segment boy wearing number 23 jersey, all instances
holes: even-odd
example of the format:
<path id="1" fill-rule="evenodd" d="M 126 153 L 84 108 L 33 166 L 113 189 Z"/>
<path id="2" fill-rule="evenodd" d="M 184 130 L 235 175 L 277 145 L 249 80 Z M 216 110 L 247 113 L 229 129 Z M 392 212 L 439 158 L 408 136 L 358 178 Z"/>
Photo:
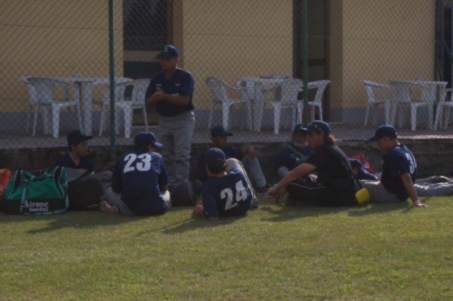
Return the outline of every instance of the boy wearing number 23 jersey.
<path id="1" fill-rule="evenodd" d="M 225 154 L 219 148 L 211 148 L 205 152 L 204 156 L 205 160 L 205 167 L 209 178 L 202 184 L 201 191 L 201 201 L 195 208 L 193 214 L 205 216 L 208 220 L 214 220 L 221 216 L 229 216 L 244 215 L 250 209 L 252 201 L 252 193 L 246 179 L 241 170 L 236 168 L 226 171 L 227 166 Z"/>
<path id="2" fill-rule="evenodd" d="M 123 153 L 116 165 L 112 178 L 112 187 L 106 191 L 107 204 L 101 204 L 101 210 L 111 213 L 116 213 L 114 209 L 109 212 L 110 208 L 118 208 L 117 212 L 128 215 L 155 215 L 164 214 L 170 205 L 166 170 L 161 155 L 154 151 L 154 147 L 162 145 L 156 141 L 154 134 L 150 132 L 141 132 L 134 138 L 134 149 L 130 151 Z"/>

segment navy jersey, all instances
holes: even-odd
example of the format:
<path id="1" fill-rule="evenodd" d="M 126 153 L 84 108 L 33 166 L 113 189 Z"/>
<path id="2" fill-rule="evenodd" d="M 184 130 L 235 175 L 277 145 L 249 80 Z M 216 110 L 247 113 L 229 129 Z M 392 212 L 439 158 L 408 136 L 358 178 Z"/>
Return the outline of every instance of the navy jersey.
<path id="1" fill-rule="evenodd" d="M 252 195 L 251 191 L 243 174 L 239 169 L 231 169 L 226 176 L 218 178 L 219 177 L 210 177 L 202 184 L 201 191 L 201 196 L 204 209 L 202 214 L 206 217 L 215 217 L 224 216 L 243 215 L 251 208 Z"/>
<path id="2" fill-rule="evenodd" d="M 290 146 L 292 147 L 287 146 L 283 149 L 282 149 L 277 158 L 274 164 L 274 170 L 278 170 L 282 166 L 292 170 L 307 159 L 311 155 L 311 150 L 310 146 L 306 146 L 301 150 L 296 147 L 291 142 Z M 293 149 L 298 150 L 300 154 L 296 153 Z"/>
<path id="3" fill-rule="evenodd" d="M 383 155 L 383 163 L 381 181 L 382 185 L 390 192 L 396 195 L 401 201 L 405 201 L 409 196 L 405 188 L 401 179 L 399 178 L 402 174 L 409 173 L 414 184 L 416 179 L 417 167 L 416 161 L 413 155 L 407 147 L 401 144 L 394 147 Z"/>
<path id="4" fill-rule="evenodd" d="M 146 152 L 135 150 L 124 152 L 117 163 L 112 178 L 112 188 L 114 192 L 121 193 L 121 198 L 126 204 L 129 209 L 136 215 L 147 215 L 164 213 L 167 209 L 166 204 L 160 191 L 168 183 L 166 170 L 162 158 L 160 154 L 152 151 Z"/>
<path id="5" fill-rule="evenodd" d="M 178 68 L 171 78 L 166 79 L 164 73 L 160 72 L 153 77 L 147 89 L 145 98 L 151 97 L 157 90 L 158 87 L 165 93 L 171 95 L 190 95 L 190 99 L 188 105 L 182 106 L 175 105 L 164 101 L 160 101 L 157 103 L 156 110 L 160 115 L 167 117 L 171 117 L 179 115 L 185 112 L 193 110 L 194 108 L 192 101 L 192 97 L 194 88 L 194 80 L 191 74 L 184 70 Z"/>
<path id="6" fill-rule="evenodd" d="M 231 146 L 226 146 L 220 149 L 225 153 L 226 160 L 227 159 L 233 158 L 240 161 L 243 159 L 244 155 L 242 151 Z M 204 151 L 200 156 L 198 161 L 199 173 L 200 173 L 199 178 L 200 181 L 203 182 L 208 178 L 208 176 L 206 172 L 205 164 Z"/>
<path id="7" fill-rule="evenodd" d="M 80 157 L 79 162 L 77 166 L 70 156 L 69 153 L 65 153 L 67 154 L 61 155 L 57 161 L 56 166 L 60 166 L 63 167 L 76 169 L 84 171 L 93 171 L 94 169 L 94 164 L 91 159 L 85 156 Z"/>

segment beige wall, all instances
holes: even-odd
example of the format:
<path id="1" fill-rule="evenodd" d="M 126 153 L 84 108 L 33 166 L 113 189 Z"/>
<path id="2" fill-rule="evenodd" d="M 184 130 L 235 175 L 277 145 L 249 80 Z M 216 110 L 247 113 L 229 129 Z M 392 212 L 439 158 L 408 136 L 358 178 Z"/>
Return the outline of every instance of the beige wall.
<path id="1" fill-rule="evenodd" d="M 332 31 L 331 60 L 331 75 L 332 85 L 331 102 L 333 108 L 340 106 L 347 108 L 362 107 L 366 106 L 366 94 L 361 81 L 365 79 L 381 82 L 387 82 L 391 80 L 414 80 L 419 77 L 424 80 L 433 80 L 434 58 L 434 40 L 435 0 L 382 0 L 374 1 L 352 0 L 336 0 L 332 2 L 331 18 Z M 337 39 L 342 36 L 342 40 Z"/>
<path id="2" fill-rule="evenodd" d="M 193 74 L 196 82 L 194 100 L 197 109 L 205 109 L 211 106 L 211 94 L 205 83 L 206 77 L 212 76 L 220 78 L 235 86 L 238 78 L 244 76 L 258 76 L 268 74 L 285 74 L 292 77 L 293 47 L 292 26 L 292 0 L 235 0 L 223 1 L 201 0 L 184 0 L 182 10 L 183 28 L 182 37 L 175 32 L 178 37 L 178 41 L 183 41 L 183 49 L 182 56 L 184 63 L 184 68 Z"/>
<path id="3" fill-rule="evenodd" d="M 26 0 L 3 0 L 0 4 L 0 19 L 4 25 L 0 25 L 0 107 L 1 111 L 17 112 L 26 110 L 29 98 L 26 86 L 20 82 L 20 76 L 51 77 L 74 77 L 75 73 L 85 77 L 109 77 L 108 18 L 108 10 L 107 1 L 80 0 L 76 1 Z M 122 0 L 115 0 L 115 62 L 116 66 L 115 75 L 122 76 L 123 72 Z"/>

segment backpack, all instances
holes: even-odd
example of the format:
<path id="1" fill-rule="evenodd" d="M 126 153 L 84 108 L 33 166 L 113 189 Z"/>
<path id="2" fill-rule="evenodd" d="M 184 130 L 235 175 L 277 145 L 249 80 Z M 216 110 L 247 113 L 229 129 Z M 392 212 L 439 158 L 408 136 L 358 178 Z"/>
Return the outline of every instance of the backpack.
<path id="1" fill-rule="evenodd" d="M 7 169 L 0 169 L 0 197 L 2 196 L 5 188 L 7 187 L 8 183 L 12 176 L 11 172 Z"/>
<path id="2" fill-rule="evenodd" d="M 348 158 L 350 158 L 359 160 L 362 164 L 362 168 L 370 173 L 375 174 L 376 172 L 371 166 L 370 160 L 366 155 L 362 154 L 357 154 L 359 155 L 355 155 Z"/>
<path id="3" fill-rule="evenodd" d="M 184 182 L 177 185 L 171 189 L 170 194 L 170 195 L 172 206 L 194 206 L 197 202 L 197 198 L 195 193 L 194 186 L 191 182 Z"/>
<path id="4" fill-rule="evenodd" d="M 68 176 L 70 180 L 68 184 L 69 210 L 96 210 L 99 208 L 99 204 L 106 188 L 111 186 L 111 180 L 112 172 L 108 171 L 105 171 L 97 173 L 80 171 L 76 169 L 68 168 Z"/>
<path id="5" fill-rule="evenodd" d="M 64 213 L 67 209 L 69 205 L 68 195 L 67 194 L 68 188 L 66 168 L 62 167 L 57 167 L 43 171 L 45 172 L 41 175 L 37 175 L 21 170 L 15 172 L 4 191 L 5 205 L 5 214 L 43 215 Z"/>

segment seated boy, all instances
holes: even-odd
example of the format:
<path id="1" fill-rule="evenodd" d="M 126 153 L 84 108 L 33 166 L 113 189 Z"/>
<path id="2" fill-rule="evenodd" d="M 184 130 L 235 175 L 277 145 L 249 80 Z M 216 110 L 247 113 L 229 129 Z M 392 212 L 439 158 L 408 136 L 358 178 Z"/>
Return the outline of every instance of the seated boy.
<path id="1" fill-rule="evenodd" d="M 364 169 L 362 164 L 359 160 L 355 159 L 349 159 L 349 161 L 351 165 L 353 173 L 357 180 L 364 180 L 373 181 L 378 179 L 378 177 L 373 174 L 370 173 Z"/>
<path id="2" fill-rule="evenodd" d="M 69 148 L 69 152 L 61 156 L 57 161 L 56 166 L 61 166 L 63 167 L 77 169 L 83 171 L 94 171 L 94 165 L 92 161 L 86 156 L 89 150 L 88 141 L 94 137 L 90 136 L 86 136 L 81 130 L 74 130 L 68 134 L 67 139 Z"/>
<path id="3" fill-rule="evenodd" d="M 224 153 L 227 159 L 234 158 L 242 162 L 242 164 L 257 188 L 256 193 L 265 193 L 268 187 L 254 149 L 252 146 L 247 146 L 245 153 L 231 146 L 226 146 L 228 136 L 232 136 L 233 134 L 227 131 L 221 126 L 215 126 L 211 132 L 211 138 L 213 143 L 213 147 L 221 149 Z M 204 182 L 208 177 L 204 168 L 205 162 L 204 153 L 201 154 L 198 164 L 200 175 L 199 181 Z"/>
<path id="4" fill-rule="evenodd" d="M 312 151 L 309 145 L 307 144 L 306 139 L 307 134 L 304 130 L 303 124 L 297 124 L 293 131 L 292 138 L 292 142 L 288 144 L 285 148 L 281 150 L 274 164 L 273 168 L 277 173 L 279 180 L 280 180 L 292 170 L 296 167 L 303 163 L 310 155 Z"/>
<path id="5" fill-rule="evenodd" d="M 155 147 L 161 147 L 162 145 L 156 141 L 154 134 L 150 132 L 141 132 L 136 135 L 134 139 L 134 149 L 126 152 L 122 154 L 115 167 L 112 178 L 112 187 L 107 189 L 105 193 L 106 201 L 101 202 L 100 210 L 109 213 L 121 213 L 127 215 L 135 215 L 139 216 L 164 214 L 170 206 L 170 195 L 168 191 L 167 173 L 162 158 L 160 154 L 154 151 Z"/>
<path id="6" fill-rule="evenodd" d="M 247 180 L 242 170 L 237 167 L 227 171 L 228 164 L 225 155 L 222 150 L 215 148 L 211 148 L 205 152 L 205 169 L 209 179 L 203 182 L 201 189 L 201 196 L 202 200 L 196 205 L 193 211 L 193 215 L 199 216 L 203 216 L 208 220 L 216 220 L 221 216 L 232 216 L 243 215 L 251 208 L 252 200 L 252 193 Z"/>
<path id="7" fill-rule="evenodd" d="M 418 200 L 418 195 L 415 189 L 414 184 L 416 178 L 417 166 L 414 156 L 407 147 L 399 143 L 396 131 L 392 125 L 383 125 L 377 128 L 374 136 L 369 139 L 369 141 L 377 141 L 379 149 L 384 153 L 382 157 L 383 161 L 381 181 L 371 181 L 363 182 L 363 187 L 369 191 L 370 195 L 370 202 L 376 202 L 385 203 L 406 201 L 409 196 L 411 198 L 414 207 L 427 207 Z"/>

